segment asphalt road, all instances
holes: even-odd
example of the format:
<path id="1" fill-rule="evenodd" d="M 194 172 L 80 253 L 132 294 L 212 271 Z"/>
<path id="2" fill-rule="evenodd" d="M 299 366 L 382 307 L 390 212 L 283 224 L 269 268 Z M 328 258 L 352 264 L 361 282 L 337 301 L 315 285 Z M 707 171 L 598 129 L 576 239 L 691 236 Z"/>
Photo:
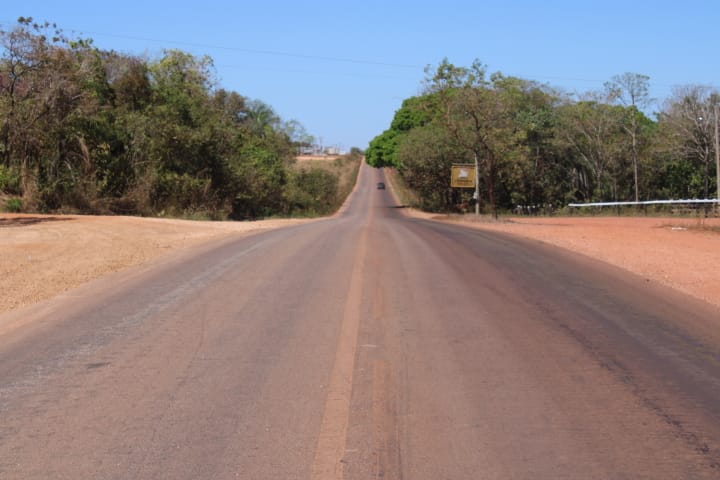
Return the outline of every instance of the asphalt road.
<path id="1" fill-rule="evenodd" d="M 714 308 L 595 261 L 528 240 L 404 217 L 388 192 L 374 189 L 383 172 L 364 168 L 357 191 L 344 213 L 338 217 L 204 246 L 144 268 L 113 275 L 39 306 L 0 317 L 0 325 L 23 324 L 0 335 L 0 479 L 401 479 L 720 479 L 720 312 Z"/>

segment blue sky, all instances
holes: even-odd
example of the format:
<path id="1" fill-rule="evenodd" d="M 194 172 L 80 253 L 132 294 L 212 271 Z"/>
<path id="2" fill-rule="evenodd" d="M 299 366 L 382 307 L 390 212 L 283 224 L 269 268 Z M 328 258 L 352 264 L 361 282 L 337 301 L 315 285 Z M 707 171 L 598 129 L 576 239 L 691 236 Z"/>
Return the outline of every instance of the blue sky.
<path id="1" fill-rule="evenodd" d="M 675 85 L 688 84 L 720 86 L 720 3 L 715 0 L 534 1 L 370 0 L 359 2 L 325 1 L 178 1 L 126 0 L 122 2 L 27 0 L 18 2 L 4 2 L 0 15 L 3 28 L 11 27 L 19 16 L 32 16 L 35 20 L 55 22 L 68 33 L 77 32 L 93 39 L 98 47 L 157 59 L 165 48 L 178 48 L 197 55 L 209 55 L 214 59 L 220 86 L 271 105 L 284 120 L 296 119 L 326 145 L 366 148 L 369 141 L 386 128 L 404 98 L 420 93 L 425 65 L 437 65 L 445 56 L 455 65 L 468 65 L 477 57 L 491 70 L 539 81 L 573 92 L 598 91 L 611 76 L 628 71 L 651 76 L 651 95 L 658 100 L 656 111 Z"/>

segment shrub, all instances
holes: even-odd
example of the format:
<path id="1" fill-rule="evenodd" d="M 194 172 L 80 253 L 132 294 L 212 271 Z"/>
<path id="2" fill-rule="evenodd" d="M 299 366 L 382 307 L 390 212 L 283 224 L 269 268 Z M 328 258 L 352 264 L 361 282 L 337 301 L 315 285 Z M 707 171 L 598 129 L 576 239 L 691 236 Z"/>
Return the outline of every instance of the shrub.
<path id="1" fill-rule="evenodd" d="M 210 203 L 210 179 L 194 177 L 186 173 L 180 174 L 172 172 L 162 172 L 155 180 L 151 194 L 151 200 L 156 210 L 168 210 L 174 214 L 182 214 L 194 211 Z"/>
<path id="2" fill-rule="evenodd" d="M 0 192 L 5 192 L 11 194 L 20 194 L 20 173 L 18 168 L 10 167 L 4 165 L 0 165 Z"/>
<path id="3" fill-rule="evenodd" d="M 22 202 L 21 198 L 13 197 L 6 200 L 5 205 L 5 211 L 12 213 L 20 213 L 22 210 Z"/>
<path id="4" fill-rule="evenodd" d="M 308 169 L 302 169 L 298 172 L 294 172 L 285 193 L 289 214 L 299 214 L 311 216 L 332 213 L 338 206 L 338 176 L 319 168 Z"/>

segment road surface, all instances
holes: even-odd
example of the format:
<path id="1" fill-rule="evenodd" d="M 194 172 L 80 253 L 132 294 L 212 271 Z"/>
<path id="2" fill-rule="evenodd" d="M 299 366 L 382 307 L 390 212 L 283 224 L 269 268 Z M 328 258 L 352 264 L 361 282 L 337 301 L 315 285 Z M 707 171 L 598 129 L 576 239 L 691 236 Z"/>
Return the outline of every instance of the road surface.
<path id="1" fill-rule="evenodd" d="M 112 275 L 41 305 L 0 316 L 0 479 L 9 479 L 443 479 L 720 479 L 720 313 L 717 309 L 587 258 L 514 237 L 404 217 L 388 192 L 374 188 L 384 173 L 363 167 L 357 190 L 342 216 L 207 245 L 145 268 Z"/>

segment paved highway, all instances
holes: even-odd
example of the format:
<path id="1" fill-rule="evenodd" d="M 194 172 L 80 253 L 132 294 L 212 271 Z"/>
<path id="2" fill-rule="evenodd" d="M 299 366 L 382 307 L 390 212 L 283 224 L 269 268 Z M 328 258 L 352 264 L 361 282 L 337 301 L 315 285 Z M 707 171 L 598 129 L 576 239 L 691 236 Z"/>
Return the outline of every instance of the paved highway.
<path id="1" fill-rule="evenodd" d="M 532 241 L 405 217 L 388 192 L 374 188 L 384 173 L 364 167 L 357 189 L 342 216 L 207 245 L 144 268 L 107 277 L 42 305 L 0 317 L 0 325 L 20 324 L 0 336 L 0 477 L 4 479 L 432 479 L 720 479 L 720 314 L 719 310 L 600 263 Z"/>

